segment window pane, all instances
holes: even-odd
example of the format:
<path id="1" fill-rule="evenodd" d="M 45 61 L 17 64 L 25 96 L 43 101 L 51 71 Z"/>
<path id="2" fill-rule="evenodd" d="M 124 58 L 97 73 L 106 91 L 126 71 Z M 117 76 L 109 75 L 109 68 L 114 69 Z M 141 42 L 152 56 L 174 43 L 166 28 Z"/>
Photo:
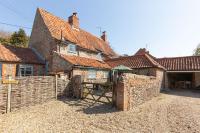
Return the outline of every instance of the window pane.
<path id="1" fill-rule="evenodd" d="M 20 68 L 20 76 L 25 76 L 25 72 L 24 68 Z"/>
<path id="2" fill-rule="evenodd" d="M 102 60 L 102 54 L 100 53 L 97 54 L 97 59 Z"/>
<path id="3" fill-rule="evenodd" d="M 20 70 L 19 68 L 20 72 L 20 76 L 29 76 L 33 75 L 33 66 L 27 65 L 20 65 Z"/>
<path id="4" fill-rule="evenodd" d="M 96 79 L 96 71 L 94 70 L 89 70 L 88 73 L 88 78 L 91 79 Z"/>
<path id="5" fill-rule="evenodd" d="M 26 66 L 25 76 L 31 76 L 32 74 L 32 66 Z"/>
<path id="6" fill-rule="evenodd" d="M 70 44 L 68 46 L 68 51 L 71 52 L 76 52 L 76 45 Z"/>

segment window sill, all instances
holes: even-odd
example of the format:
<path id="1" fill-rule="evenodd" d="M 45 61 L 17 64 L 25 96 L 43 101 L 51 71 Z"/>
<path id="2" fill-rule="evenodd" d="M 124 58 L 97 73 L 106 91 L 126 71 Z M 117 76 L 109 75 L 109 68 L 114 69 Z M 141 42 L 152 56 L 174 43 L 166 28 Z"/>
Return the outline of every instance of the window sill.
<path id="1" fill-rule="evenodd" d="M 75 54 L 77 54 L 77 52 L 69 51 L 68 52 L 68 53 Z"/>

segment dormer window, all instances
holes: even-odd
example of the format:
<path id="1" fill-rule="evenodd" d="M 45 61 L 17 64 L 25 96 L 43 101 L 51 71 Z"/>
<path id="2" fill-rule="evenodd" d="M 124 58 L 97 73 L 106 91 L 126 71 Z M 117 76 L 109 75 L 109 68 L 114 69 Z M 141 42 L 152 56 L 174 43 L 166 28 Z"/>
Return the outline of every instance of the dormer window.
<path id="1" fill-rule="evenodd" d="M 100 60 L 102 60 L 102 53 L 98 53 L 97 55 L 97 59 Z"/>
<path id="2" fill-rule="evenodd" d="M 76 53 L 77 52 L 76 49 L 76 45 L 73 44 L 69 44 L 68 47 L 68 52 L 72 53 Z"/>

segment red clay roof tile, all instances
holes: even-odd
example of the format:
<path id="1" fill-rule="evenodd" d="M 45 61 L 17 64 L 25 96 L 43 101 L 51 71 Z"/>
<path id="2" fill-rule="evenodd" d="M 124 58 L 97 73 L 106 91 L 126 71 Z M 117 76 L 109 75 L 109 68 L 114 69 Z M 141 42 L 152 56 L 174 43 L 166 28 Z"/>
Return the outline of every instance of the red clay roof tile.
<path id="1" fill-rule="evenodd" d="M 156 59 L 158 63 L 165 67 L 168 71 L 196 71 L 198 70 L 199 72 L 200 68 L 200 56 L 187 56 L 185 57 L 178 57 L 164 58 L 160 58 Z"/>
<path id="2" fill-rule="evenodd" d="M 62 36 L 67 40 L 74 43 L 79 46 L 93 51 L 101 50 L 104 54 L 111 56 L 117 56 L 117 55 L 112 49 L 108 43 L 97 37 L 81 29 L 77 30 L 74 30 L 68 22 L 67 20 L 64 20 L 42 9 L 38 9 L 38 11 L 41 15 L 46 25 L 50 32 L 53 37 L 59 40 L 61 39 L 61 30 L 62 32 Z"/>
<path id="3" fill-rule="evenodd" d="M 163 67 L 152 58 L 149 55 L 145 54 L 142 55 L 141 53 L 140 55 L 136 55 L 132 56 L 122 57 L 108 60 L 104 61 L 107 63 L 113 68 L 120 65 L 123 65 L 133 69 L 142 68 L 150 68 L 155 67 L 164 69 L 164 67 Z"/>
<path id="4" fill-rule="evenodd" d="M 46 64 L 29 48 L 22 48 L 5 45 L 1 45 L 0 43 L 0 61 L 5 62 L 15 62 L 31 64 Z"/>
<path id="5" fill-rule="evenodd" d="M 82 66 L 87 67 L 91 67 L 105 69 L 111 69 L 111 67 L 107 64 L 105 62 L 96 60 L 94 59 L 84 58 L 86 57 L 72 56 L 71 55 L 69 56 L 70 55 L 59 54 L 62 58 L 74 65 Z"/>

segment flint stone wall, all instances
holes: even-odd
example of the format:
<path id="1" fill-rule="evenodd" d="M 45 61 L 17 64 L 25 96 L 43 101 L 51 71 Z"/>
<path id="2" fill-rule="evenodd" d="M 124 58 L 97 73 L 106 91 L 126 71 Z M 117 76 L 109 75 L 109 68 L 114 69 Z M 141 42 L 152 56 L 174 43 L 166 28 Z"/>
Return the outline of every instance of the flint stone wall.
<path id="1" fill-rule="evenodd" d="M 116 105 L 119 110 L 129 110 L 134 108 L 142 104 L 147 101 L 152 99 L 154 97 L 158 96 L 160 92 L 161 84 L 162 84 L 160 80 L 153 77 L 139 75 L 131 74 L 123 74 L 122 78 L 121 76 L 116 87 L 117 95 L 116 101 Z"/>

